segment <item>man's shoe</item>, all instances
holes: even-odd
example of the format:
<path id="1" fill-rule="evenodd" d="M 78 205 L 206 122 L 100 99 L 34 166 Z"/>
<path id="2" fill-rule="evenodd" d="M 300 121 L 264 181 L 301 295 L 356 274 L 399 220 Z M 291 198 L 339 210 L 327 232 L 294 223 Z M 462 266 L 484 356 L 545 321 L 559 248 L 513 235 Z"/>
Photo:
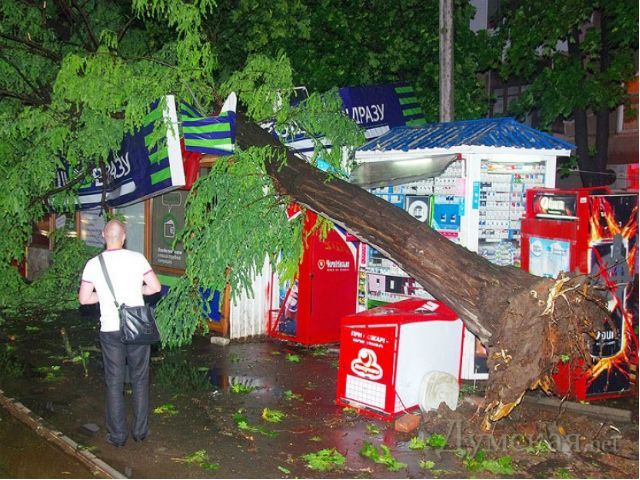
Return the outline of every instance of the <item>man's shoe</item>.
<path id="1" fill-rule="evenodd" d="M 148 432 L 143 435 L 138 437 L 138 436 L 132 434 L 132 437 L 135 442 L 140 442 L 144 441 L 147 437 L 148 436 Z"/>
<path id="2" fill-rule="evenodd" d="M 107 436 L 105 440 L 106 440 L 106 442 L 115 447 L 118 448 L 124 447 L 126 443 L 126 439 L 120 442 L 115 442 L 117 441 L 112 440 L 110 436 Z"/>

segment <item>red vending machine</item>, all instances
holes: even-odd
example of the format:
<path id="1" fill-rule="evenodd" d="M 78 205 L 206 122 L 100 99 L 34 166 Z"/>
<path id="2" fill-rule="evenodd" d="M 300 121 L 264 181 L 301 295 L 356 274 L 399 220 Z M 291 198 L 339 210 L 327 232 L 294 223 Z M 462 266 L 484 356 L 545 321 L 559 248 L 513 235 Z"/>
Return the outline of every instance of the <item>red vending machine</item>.
<path id="1" fill-rule="evenodd" d="M 280 287 L 280 309 L 272 311 L 267 331 L 272 337 L 308 345 L 339 342 L 340 333 L 340 321 L 342 317 L 356 312 L 358 271 L 357 256 L 360 242 L 348 233 L 336 226 L 328 232 L 327 238 L 322 239 L 319 231 L 313 229 L 318 215 L 307 210 L 303 233 L 306 238 L 303 255 L 294 284 Z M 299 210 L 292 215 L 303 214 Z"/>
<path id="2" fill-rule="evenodd" d="M 344 317 L 342 321 L 337 389 L 337 405 L 354 407 L 366 414 L 389 421 L 397 414 L 418 407 L 421 382 L 427 373 L 437 371 L 451 374 L 460 382 L 464 330 L 462 322 L 454 312 L 442 303 L 435 300 L 412 298 Z"/>
<path id="3" fill-rule="evenodd" d="M 558 365 L 554 378 L 556 394 L 563 396 L 567 395 L 580 401 L 587 401 L 631 395 L 637 390 L 638 344 L 637 336 L 638 314 L 638 260 L 637 256 L 638 222 L 638 192 L 612 193 L 606 188 L 570 190 L 548 189 L 532 189 L 527 192 L 526 218 L 522 222 L 522 268 L 536 275 L 554 278 L 562 271 L 579 271 L 590 275 L 608 291 L 609 316 L 604 315 L 602 329 L 597 332 L 591 350 L 593 365 L 587 367 L 581 359 L 574 359 Z"/>

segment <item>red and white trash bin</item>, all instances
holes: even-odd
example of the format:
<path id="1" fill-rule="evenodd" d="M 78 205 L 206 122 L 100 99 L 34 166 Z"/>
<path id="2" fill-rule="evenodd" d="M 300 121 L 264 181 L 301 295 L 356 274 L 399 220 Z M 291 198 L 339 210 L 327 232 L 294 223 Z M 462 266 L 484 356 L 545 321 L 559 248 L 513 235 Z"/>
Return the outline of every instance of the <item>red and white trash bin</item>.
<path id="1" fill-rule="evenodd" d="M 354 408 L 361 412 L 390 422 L 396 415 L 419 407 L 420 385 L 429 372 L 443 372 L 451 375 L 460 382 L 464 330 L 462 322 L 456 313 L 442 303 L 435 300 L 412 298 L 344 317 L 342 321 L 337 388 L 337 405 Z"/>

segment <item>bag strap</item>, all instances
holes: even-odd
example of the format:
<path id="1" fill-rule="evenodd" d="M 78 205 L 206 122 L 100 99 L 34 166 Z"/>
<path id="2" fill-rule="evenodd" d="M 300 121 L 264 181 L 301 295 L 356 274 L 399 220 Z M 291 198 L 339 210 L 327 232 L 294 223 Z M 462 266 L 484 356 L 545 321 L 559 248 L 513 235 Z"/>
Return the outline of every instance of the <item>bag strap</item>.
<path id="1" fill-rule="evenodd" d="M 107 270 L 105 261 L 102 254 L 98 256 L 102 270 L 104 276 L 111 293 L 114 299 L 114 302 L 117 309 L 119 309 L 119 305 L 116 299 L 114 290 Z"/>

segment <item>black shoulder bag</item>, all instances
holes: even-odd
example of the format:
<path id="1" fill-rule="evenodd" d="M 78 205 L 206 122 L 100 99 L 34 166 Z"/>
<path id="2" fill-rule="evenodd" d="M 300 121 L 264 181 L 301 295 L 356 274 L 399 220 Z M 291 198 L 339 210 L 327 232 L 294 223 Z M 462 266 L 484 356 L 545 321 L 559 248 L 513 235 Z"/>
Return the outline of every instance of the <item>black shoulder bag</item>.
<path id="1" fill-rule="evenodd" d="M 160 335 L 156 325 L 153 307 L 147 305 L 130 307 L 123 304 L 118 304 L 113 287 L 106 266 L 102 253 L 99 257 L 102 270 L 108 286 L 114 298 L 115 305 L 119 312 L 121 341 L 125 344 L 151 344 L 160 341 Z"/>

